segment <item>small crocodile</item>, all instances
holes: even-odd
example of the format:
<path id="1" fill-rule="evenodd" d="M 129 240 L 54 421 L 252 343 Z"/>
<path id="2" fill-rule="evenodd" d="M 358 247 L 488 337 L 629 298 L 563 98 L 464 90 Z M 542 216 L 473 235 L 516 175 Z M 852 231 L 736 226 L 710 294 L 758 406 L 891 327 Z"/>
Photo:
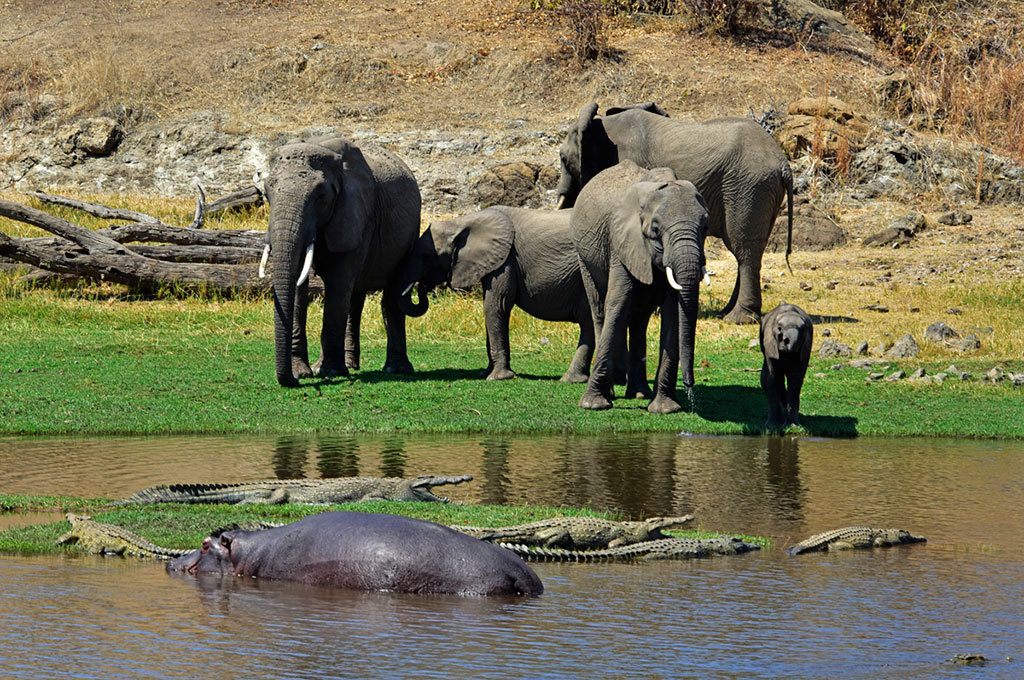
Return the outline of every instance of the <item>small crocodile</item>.
<path id="1" fill-rule="evenodd" d="M 707 557 L 713 555 L 731 555 L 749 552 L 761 549 L 757 544 L 747 543 L 736 537 L 722 537 L 706 539 L 671 537 L 598 550 L 569 550 L 558 548 L 548 548 L 501 542 L 498 545 L 515 553 L 526 561 L 549 562 L 627 562 L 661 560 L 674 560 Z"/>
<path id="2" fill-rule="evenodd" d="M 432 493 L 432 487 L 449 484 L 453 485 L 472 480 L 472 475 L 448 476 L 423 475 L 413 478 L 398 478 L 358 477 L 327 479 L 268 480 L 252 482 L 230 483 L 160 485 L 144 489 L 114 505 L 169 503 L 212 503 L 235 504 L 264 503 L 327 504 L 380 500 L 389 501 L 407 501 L 450 502 L 450 500 Z"/>
<path id="3" fill-rule="evenodd" d="M 851 526 L 828 531 L 814 535 L 788 549 L 788 554 L 795 555 L 805 552 L 861 548 L 884 547 L 922 542 L 926 542 L 926 538 L 914 535 L 907 531 L 893 528 L 887 529 L 874 528 L 865 526 Z"/>
<path id="4" fill-rule="evenodd" d="M 91 553 L 129 556 L 147 559 L 169 559 L 186 554 L 191 551 L 165 548 L 156 545 L 132 532 L 112 524 L 96 522 L 90 516 L 67 513 L 66 518 L 71 524 L 71 530 L 58 539 L 57 545 L 74 544 Z"/>
<path id="5" fill-rule="evenodd" d="M 660 530 L 680 527 L 693 519 L 692 515 L 677 517 L 657 517 L 639 521 L 616 521 L 593 517 L 573 516 L 551 518 L 521 525 L 496 528 L 454 525 L 453 529 L 489 542 L 503 542 L 529 546 L 575 550 L 588 550 L 618 547 L 651 540 L 670 538 Z"/>

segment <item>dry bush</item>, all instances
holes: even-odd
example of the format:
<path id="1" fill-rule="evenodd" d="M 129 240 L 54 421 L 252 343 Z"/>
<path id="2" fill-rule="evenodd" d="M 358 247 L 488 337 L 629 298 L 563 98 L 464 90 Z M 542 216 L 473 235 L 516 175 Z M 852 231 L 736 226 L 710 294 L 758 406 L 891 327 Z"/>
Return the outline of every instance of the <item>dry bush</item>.
<path id="1" fill-rule="evenodd" d="M 602 6 L 600 0 L 562 0 L 554 10 L 567 29 L 567 33 L 563 41 L 564 45 L 578 62 L 594 60 L 600 55 L 601 49 L 601 20 Z"/>
<path id="2" fill-rule="evenodd" d="M 699 34 L 733 35 L 737 33 L 742 20 L 754 10 L 754 4 L 749 0 L 678 0 L 678 3 L 690 19 L 691 30 Z"/>
<path id="3" fill-rule="evenodd" d="M 32 117 L 34 109 L 30 100 L 41 92 L 46 81 L 46 68 L 39 56 L 27 55 L 17 50 L 10 49 L 0 53 L 0 123 L 20 114 Z"/>

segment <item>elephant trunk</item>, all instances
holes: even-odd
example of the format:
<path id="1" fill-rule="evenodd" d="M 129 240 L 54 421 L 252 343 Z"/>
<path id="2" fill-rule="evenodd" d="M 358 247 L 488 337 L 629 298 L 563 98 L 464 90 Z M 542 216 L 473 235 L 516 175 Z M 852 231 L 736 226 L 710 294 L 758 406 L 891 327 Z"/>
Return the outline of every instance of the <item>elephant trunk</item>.
<path id="1" fill-rule="evenodd" d="M 699 287 L 702 269 L 700 251 L 691 252 L 686 252 L 680 257 L 674 258 L 674 265 L 666 267 L 666 275 L 672 288 L 676 289 L 679 314 L 678 340 L 679 350 L 679 362 L 683 385 L 691 389 L 694 384 L 694 355 L 695 337 L 699 304 Z"/>
<path id="2" fill-rule="evenodd" d="M 428 296 L 428 291 L 421 281 L 418 285 L 414 283 L 409 283 L 402 293 L 399 299 L 400 307 L 405 315 L 416 318 L 423 316 L 427 311 L 429 307 Z M 418 302 L 414 303 L 412 300 L 412 290 L 415 285 L 418 297 Z"/>
<path id="3" fill-rule="evenodd" d="M 268 227 L 270 248 L 275 260 L 271 278 L 274 304 L 275 350 L 275 373 L 279 384 L 288 388 L 299 384 L 293 373 L 292 359 L 296 317 L 296 304 L 299 270 L 310 244 L 302 227 L 305 222 L 305 210 L 297 208 L 271 206 L 271 213 Z"/>
<path id="4" fill-rule="evenodd" d="M 396 281 L 399 297 L 399 306 L 402 312 L 407 316 L 415 318 L 423 316 L 427 312 L 429 305 L 427 296 L 431 288 L 422 281 L 423 271 L 422 258 L 415 247 L 400 266 Z M 418 302 L 413 302 L 412 295 L 415 286 L 418 296 Z"/>

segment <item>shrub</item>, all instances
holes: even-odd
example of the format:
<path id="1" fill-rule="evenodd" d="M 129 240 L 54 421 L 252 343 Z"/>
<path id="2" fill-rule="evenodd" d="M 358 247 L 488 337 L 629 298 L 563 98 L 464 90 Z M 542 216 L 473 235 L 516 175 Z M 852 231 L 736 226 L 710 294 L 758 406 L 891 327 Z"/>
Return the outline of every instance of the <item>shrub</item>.
<path id="1" fill-rule="evenodd" d="M 737 33 L 740 22 L 745 16 L 754 11 L 754 4 L 749 0 L 677 0 L 679 4 L 690 19 L 692 28 L 696 33 L 703 34 L 732 35 Z"/>

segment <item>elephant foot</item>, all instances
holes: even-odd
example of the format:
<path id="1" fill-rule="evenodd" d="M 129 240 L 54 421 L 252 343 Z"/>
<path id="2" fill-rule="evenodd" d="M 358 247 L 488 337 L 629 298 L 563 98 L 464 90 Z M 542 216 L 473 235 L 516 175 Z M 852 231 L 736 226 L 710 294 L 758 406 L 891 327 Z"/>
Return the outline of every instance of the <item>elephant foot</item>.
<path id="1" fill-rule="evenodd" d="M 486 376 L 486 380 L 503 380 L 515 378 L 516 374 L 509 368 L 493 368 Z"/>
<path id="2" fill-rule="evenodd" d="M 314 376 L 314 373 L 306 360 L 301 358 L 292 358 L 292 375 L 297 379 L 309 378 Z"/>
<path id="3" fill-rule="evenodd" d="M 760 313 L 761 312 L 736 306 L 730 312 L 721 314 L 720 317 L 725 322 L 736 324 L 747 324 L 758 323 L 760 319 Z"/>
<path id="4" fill-rule="evenodd" d="M 296 387 L 299 385 L 299 381 L 294 375 L 290 374 L 278 374 L 277 379 L 280 385 L 289 388 Z"/>
<path id="5" fill-rule="evenodd" d="M 674 398 L 659 394 L 651 401 L 647 408 L 650 413 L 661 414 L 666 414 L 680 412 L 683 408 Z"/>
<path id="6" fill-rule="evenodd" d="M 561 382 L 576 384 L 580 384 L 588 382 L 589 378 L 588 374 L 578 370 L 570 368 L 560 379 Z"/>
<path id="7" fill-rule="evenodd" d="M 401 359 L 388 359 L 383 366 L 382 369 L 385 373 L 394 374 L 410 374 L 416 372 L 410 361 L 406 358 Z"/>
<path id="8" fill-rule="evenodd" d="M 359 356 L 352 353 L 346 352 L 345 363 L 347 368 L 354 370 L 360 370 L 360 361 Z"/>
<path id="9" fill-rule="evenodd" d="M 580 401 L 580 407 L 589 410 L 606 410 L 612 408 L 612 402 L 607 396 L 599 392 L 588 390 L 584 394 Z"/>
<path id="10" fill-rule="evenodd" d="M 637 384 L 631 384 L 627 385 L 623 398 L 632 399 L 652 399 L 654 396 L 654 392 L 646 382 L 642 382 Z"/>
<path id="11" fill-rule="evenodd" d="M 349 369 L 343 364 L 320 362 L 317 375 L 321 378 L 345 377 L 349 376 Z"/>

